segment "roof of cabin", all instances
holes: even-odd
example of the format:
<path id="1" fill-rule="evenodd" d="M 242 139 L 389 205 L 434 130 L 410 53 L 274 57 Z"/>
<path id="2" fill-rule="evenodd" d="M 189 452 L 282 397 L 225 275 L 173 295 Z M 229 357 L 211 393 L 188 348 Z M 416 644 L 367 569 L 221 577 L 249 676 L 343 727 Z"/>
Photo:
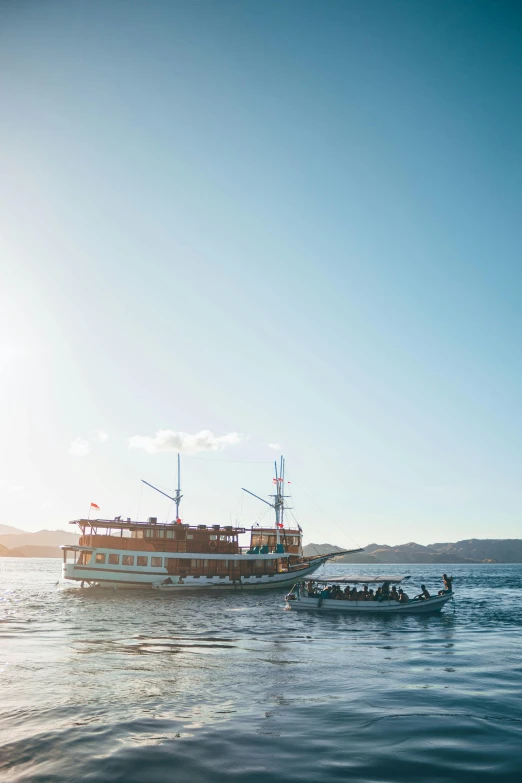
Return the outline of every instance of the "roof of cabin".
<path id="1" fill-rule="evenodd" d="M 72 520 L 69 524 L 78 525 L 84 527 L 122 529 L 134 530 L 143 529 L 182 529 L 203 532 L 218 532 L 230 535 L 241 534 L 247 532 L 246 528 L 240 527 L 217 525 L 195 525 L 159 522 L 143 521 L 127 519 L 128 520 L 114 519 L 85 519 Z M 275 528 L 255 528 L 250 529 L 253 534 L 278 534 Z M 300 535 L 300 531 L 283 527 L 279 532 L 282 537 L 286 535 Z"/>

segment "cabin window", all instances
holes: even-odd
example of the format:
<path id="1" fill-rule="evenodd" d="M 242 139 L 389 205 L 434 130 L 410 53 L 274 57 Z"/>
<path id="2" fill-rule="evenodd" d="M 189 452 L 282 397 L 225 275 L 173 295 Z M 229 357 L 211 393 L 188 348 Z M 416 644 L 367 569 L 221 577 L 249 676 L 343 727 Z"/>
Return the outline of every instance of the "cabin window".
<path id="1" fill-rule="evenodd" d="M 92 553 L 93 552 L 87 552 L 83 551 L 85 552 L 81 552 L 79 557 L 77 561 L 77 564 L 84 565 L 86 565 L 90 560 Z"/>
<path id="2" fill-rule="evenodd" d="M 166 531 L 166 537 L 170 539 L 173 539 L 174 537 L 174 532 L 173 530 L 170 530 Z"/>
<path id="3" fill-rule="evenodd" d="M 164 536 L 165 531 L 163 530 L 156 530 L 155 533 L 157 538 L 163 538 Z"/>
<path id="4" fill-rule="evenodd" d="M 144 532 L 143 530 L 139 530 L 137 531 L 136 531 L 134 536 L 132 537 L 139 538 L 143 538 L 144 536 Z"/>
<path id="5" fill-rule="evenodd" d="M 187 537 L 186 535 L 187 540 L 193 540 L 194 536 L 193 534 L 187 534 Z"/>
<path id="6" fill-rule="evenodd" d="M 218 540 L 218 536 L 216 535 L 210 535 L 209 538 L 211 541 L 215 541 Z"/>
<path id="7" fill-rule="evenodd" d="M 108 559 L 108 563 L 110 564 L 119 565 L 120 557 L 118 554 L 109 554 Z"/>
<path id="8" fill-rule="evenodd" d="M 122 565 L 131 566 L 135 565 L 134 564 L 134 556 L 127 555 L 123 555 L 122 558 Z"/>
<path id="9" fill-rule="evenodd" d="M 160 557 L 151 557 L 151 566 L 154 567 L 161 567 L 162 565 L 162 558 Z"/>
<path id="10" fill-rule="evenodd" d="M 105 554 L 97 553 L 95 558 L 95 562 L 97 563 L 104 564 L 106 560 L 106 558 Z"/>
<path id="11" fill-rule="evenodd" d="M 148 557 L 144 556 L 137 556 L 137 566 L 144 566 L 144 567 L 148 566 Z"/>
<path id="12" fill-rule="evenodd" d="M 153 530 L 148 529 L 144 531 L 145 535 L 145 537 L 149 537 L 148 538 L 152 537 Z"/>

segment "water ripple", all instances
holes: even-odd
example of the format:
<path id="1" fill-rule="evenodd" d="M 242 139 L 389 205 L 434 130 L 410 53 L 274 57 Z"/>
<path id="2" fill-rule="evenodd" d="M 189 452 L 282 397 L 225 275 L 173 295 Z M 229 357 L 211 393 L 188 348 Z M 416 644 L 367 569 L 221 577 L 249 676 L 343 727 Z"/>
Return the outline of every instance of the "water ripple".
<path id="1" fill-rule="evenodd" d="M 191 783 L 223 781 L 325 783 L 343 780 L 368 783 L 516 781 L 522 773 L 522 668 L 520 654 L 522 639 L 522 566 L 455 566 L 456 606 L 437 617 L 373 617 L 287 613 L 281 593 L 180 596 L 56 588 L 59 561 L 0 559 L 0 777 L 11 783 L 79 783 L 97 781 L 121 783 Z M 407 568 L 415 582 L 438 588 L 440 570 L 425 565 Z"/>

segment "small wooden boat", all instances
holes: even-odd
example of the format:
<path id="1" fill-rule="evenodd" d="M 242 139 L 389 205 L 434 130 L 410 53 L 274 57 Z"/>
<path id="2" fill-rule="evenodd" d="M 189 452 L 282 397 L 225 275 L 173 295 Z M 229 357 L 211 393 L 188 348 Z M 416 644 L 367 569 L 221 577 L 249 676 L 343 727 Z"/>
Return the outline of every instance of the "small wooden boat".
<path id="1" fill-rule="evenodd" d="M 388 598 L 390 585 L 398 585 L 408 580 L 410 576 L 371 576 L 356 575 L 339 577 L 334 576 L 311 580 L 300 580 L 286 596 L 287 603 L 286 608 L 297 611 L 310 610 L 323 611 L 337 611 L 350 613 L 407 614 L 423 614 L 440 612 L 445 604 L 453 598 L 453 592 L 448 590 L 427 599 L 418 597 L 402 602 Z M 339 586 L 362 585 L 374 584 L 381 586 L 381 594 L 379 598 L 365 594 L 343 591 Z"/>

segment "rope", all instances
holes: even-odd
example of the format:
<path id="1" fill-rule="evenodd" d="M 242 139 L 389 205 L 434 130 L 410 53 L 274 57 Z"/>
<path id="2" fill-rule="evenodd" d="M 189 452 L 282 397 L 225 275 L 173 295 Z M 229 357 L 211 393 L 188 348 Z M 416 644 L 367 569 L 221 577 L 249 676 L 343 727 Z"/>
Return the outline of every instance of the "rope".
<path id="1" fill-rule="evenodd" d="M 345 530 L 309 495 L 292 477 L 291 483 L 300 489 L 308 498 L 332 523 L 338 527 L 340 531 L 350 539 L 357 547 L 362 548 L 360 544 L 357 541 L 347 534 Z"/>

